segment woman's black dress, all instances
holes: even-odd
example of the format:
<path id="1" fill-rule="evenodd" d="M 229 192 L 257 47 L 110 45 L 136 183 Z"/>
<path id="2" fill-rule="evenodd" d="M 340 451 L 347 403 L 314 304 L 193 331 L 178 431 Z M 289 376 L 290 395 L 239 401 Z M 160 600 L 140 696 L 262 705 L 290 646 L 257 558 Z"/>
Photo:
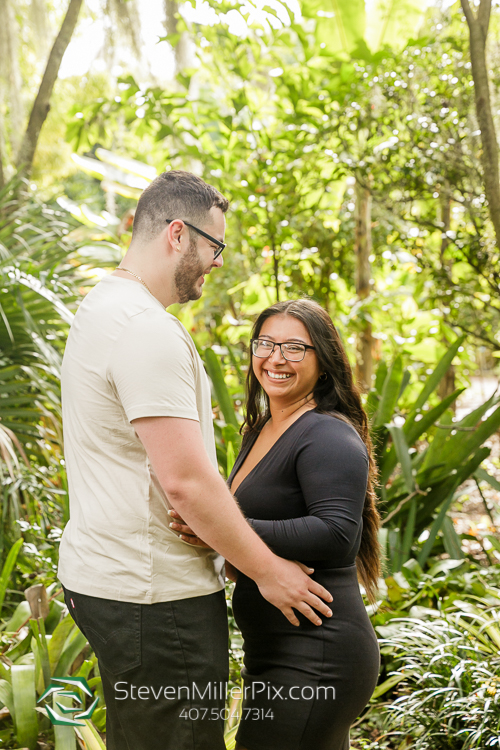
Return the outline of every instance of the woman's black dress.
<path id="1" fill-rule="evenodd" d="M 349 746 L 349 728 L 368 702 L 377 683 L 380 661 L 378 643 L 360 594 L 355 562 L 361 539 L 363 510 L 368 474 L 368 460 L 365 446 L 353 427 L 339 419 L 312 410 L 304 414 L 291 425 L 241 483 L 236 493 L 239 504 L 255 530 L 275 553 L 285 558 L 298 560 L 316 569 L 313 578 L 331 592 L 333 616 L 317 627 L 299 613 L 300 627 L 292 626 L 282 613 L 264 599 L 253 581 L 239 572 L 233 598 L 233 613 L 244 639 L 244 704 L 237 740 L 249 750 L 347 750 Z M 229 479 L 229 486 L 257 438 L 251 435 L 243 444 Z"/>

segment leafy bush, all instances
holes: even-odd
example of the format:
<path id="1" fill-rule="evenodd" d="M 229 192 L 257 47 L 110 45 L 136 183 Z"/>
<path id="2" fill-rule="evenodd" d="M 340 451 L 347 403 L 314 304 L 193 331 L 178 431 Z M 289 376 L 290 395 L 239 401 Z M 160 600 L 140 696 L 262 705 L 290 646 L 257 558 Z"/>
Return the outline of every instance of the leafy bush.
<path id="1" fill-rule="evenodd" d="M 498 747 L 500 743 L 500 658 L 498 651 L 500 644 L 500 590 L 497 590 L 496 604 L 492 607 L 486 600 L 477 605 L 461 602 L 456 613 L 436 611 L 425 620 L 411 619 L 399 620 L 397 632 L 382 641 L 395 651 L 400 665 L 392 676 L 399 681 L 399 697 L 387 707 L 389 732 L 392 737 L 411 737 L 413 750 L 468 750 L 472 748 Z"/>

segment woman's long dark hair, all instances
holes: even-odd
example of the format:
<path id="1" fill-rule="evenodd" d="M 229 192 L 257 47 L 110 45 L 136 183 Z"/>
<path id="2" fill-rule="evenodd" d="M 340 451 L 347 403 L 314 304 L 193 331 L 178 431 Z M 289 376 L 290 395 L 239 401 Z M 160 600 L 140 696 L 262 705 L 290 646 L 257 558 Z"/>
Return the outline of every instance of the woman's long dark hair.
<path id="1" fill-rule="evenodd" d="M 380 548 L 378 537 L 380 518 L 377 508 L 375 488 L 378 472 L 373 456 L 367 416 L 361 402 L 360 392 L 353 380 L 352 370 L 338 333 L 326 311 L 315 301 L 304 299 L 279 302 L 267 308 L 260 314 L 253 327 L 252 338 L 258 338 L 264 322 L 274 315 L 289 315 L 301 321 L 307 329 L 317 356 L 320 370 L 326 374 L 318 379 L 313 392 L 316 411 L 336 416 L 354 427 L 366 446 L 369 459 L 369 475 L 363 511 L 363 528 L 360 548 L 357 558 L 358 573 L 370 601 L 374 601 L 379 577 L 381 573 Z M 260 431 L 270 416 L 269 399 L 249 365 L 246 384 L 246 415 L 242 430 L 244 437 Z"/>

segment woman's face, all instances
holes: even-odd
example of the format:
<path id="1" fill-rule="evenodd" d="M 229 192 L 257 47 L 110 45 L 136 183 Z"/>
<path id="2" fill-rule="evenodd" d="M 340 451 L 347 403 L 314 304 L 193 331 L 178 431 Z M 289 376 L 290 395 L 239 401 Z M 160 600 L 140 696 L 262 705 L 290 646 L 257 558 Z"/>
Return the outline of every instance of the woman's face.
<path id="1" fill-rule="evenodd" d="M 254 373 L 262 387 L 272 401 L 279 400 L 284 405 L 296 403 L 304 399 L 312 393 L 320 374 L 320 369 L 315 351 L 310 349 L 306 349 L 304 359 L 299 362 L 289 361 L 283 358 L 280 350 L 277 346 L 273 353 L 265 359 L 252 355 L 252 365 Z M 312 341 L 304 324 L 293 316 L 279 314 L 268 318 L 263 325 L 259 334 L 258 338 L 280 343 L 291 342 L 312 345 Z"/>

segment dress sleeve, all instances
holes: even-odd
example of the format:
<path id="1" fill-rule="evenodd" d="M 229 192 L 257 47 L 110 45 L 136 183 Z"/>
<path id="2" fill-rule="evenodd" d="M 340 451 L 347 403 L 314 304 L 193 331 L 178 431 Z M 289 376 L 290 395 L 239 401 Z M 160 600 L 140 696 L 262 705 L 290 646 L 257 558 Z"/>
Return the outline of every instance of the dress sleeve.
<path id="1" fill-rule="evenodd" d="M 362 514 L 366 492 L 368 473 L 368 459 L 365 447 L 351 426 L 335 418 L 324 415 L 301 436 L 295 463 L 296 474 L 302 491 L 308 515 L 296 518 L 272 521 L 268 520 L 248 519 L 253 528 L 275 553 L 288 559 L 325 560 L 340 567 L 354 561 L 353 551 L 357 546 L 362 530 Z"/>

